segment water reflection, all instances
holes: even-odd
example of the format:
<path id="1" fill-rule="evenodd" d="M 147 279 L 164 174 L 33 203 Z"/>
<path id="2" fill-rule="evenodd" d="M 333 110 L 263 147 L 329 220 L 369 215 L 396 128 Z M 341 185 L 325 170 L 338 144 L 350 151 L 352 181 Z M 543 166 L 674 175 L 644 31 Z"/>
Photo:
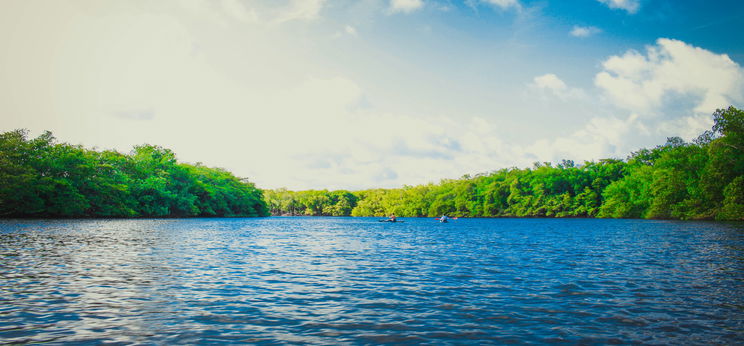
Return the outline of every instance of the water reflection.
<path id="1" fill-rule="evenodd" d="M 271 218 L 253 219 L 10 221 L 0 222 L 0 339 L 12 343 L 36 342 L 211 343 L 358 343 L 451 342 L 694 343 L 736 343 L 742 341 L 744 226 L 740 223 L 707 223 L 624 220 L 459 220 L 450 224 L 434 223 L 427 219 L 409 219 L 405 224 L 381 224 L 365 218 Z"/>

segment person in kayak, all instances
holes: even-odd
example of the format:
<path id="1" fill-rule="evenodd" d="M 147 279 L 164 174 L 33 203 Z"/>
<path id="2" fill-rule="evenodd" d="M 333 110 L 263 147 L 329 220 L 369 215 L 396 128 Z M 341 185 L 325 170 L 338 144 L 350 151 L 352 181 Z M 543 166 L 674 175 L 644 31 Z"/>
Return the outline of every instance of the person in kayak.
<path id="1" fill-rule="evenodd" d="M 439 220 L 440 222 L 445 223 L 443 222 L 448 222 L 448 217 L 446 215 L 442 215 Z"/>
<path id="2" fill-rule="evenodd" d="M 387 221 L 392 222 L 396 222 L 397 220 L 396 216 L 393 214 L 392 214 Z"/>

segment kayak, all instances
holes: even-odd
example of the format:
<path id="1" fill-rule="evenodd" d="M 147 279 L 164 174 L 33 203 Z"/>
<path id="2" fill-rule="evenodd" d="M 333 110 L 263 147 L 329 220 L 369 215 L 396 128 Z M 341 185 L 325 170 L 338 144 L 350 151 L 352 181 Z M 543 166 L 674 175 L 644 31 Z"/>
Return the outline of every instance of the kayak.
<path id="1" fill-rule="evenodd" d="M 434 218 L 434 219 L 443 223 L 445 223 L 449 221 L 450 220 L 456 220 L 459 218 L 455 217 L 450 217 L 446 219 L 443 220 L 439 217 L 438 217 Z"/>
<path id="2" fill-rule="evenodd" d="M 396 221 L 390 220 L 378 220 L 378 222 L 404 222 L 406 221 L 398 220 L 394 220 Z"/>

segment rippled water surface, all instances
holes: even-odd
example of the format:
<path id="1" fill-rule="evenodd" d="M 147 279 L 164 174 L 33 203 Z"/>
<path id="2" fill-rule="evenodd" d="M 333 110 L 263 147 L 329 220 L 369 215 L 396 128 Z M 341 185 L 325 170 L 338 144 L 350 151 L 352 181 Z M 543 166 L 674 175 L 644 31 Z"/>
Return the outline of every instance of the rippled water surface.
<path id="1" fill-rule="evenodd" d="M 247 219 L 0 221 L 0 341 L 14 343 L 37 342 L 182 344 L 186 343 L 345 344 L 384 343 L 567 343 L 740 344 L 744 341 L 744 223 L 680 222 L 628 220 L 543 219 L 462 219 L 443 225 L 431 219 L 406 219 L 405 223 L 380 223 L 370 218 L 276 218 Z"/>

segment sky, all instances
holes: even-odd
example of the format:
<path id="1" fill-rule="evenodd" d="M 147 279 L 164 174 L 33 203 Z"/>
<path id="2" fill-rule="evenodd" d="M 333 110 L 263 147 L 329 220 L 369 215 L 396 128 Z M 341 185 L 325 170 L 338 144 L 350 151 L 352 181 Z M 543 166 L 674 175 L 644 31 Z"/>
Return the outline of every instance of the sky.
<path id="1" fill-rule="evenodd" d="M 643 0 L 235 0 L 128 1 L 82 0 L 69 1 L 0 0 L 0 131 L 26 128 L 35 136 L 48 129 L 62 142 L 128 153 L 135 144 L 156 144 L 175 151 L 180 161 L 225 168 L 263 188 L 316 189 L 360 189 L 422 184 L 513 167 L 530 167 L 536 162 L 583 161 L 625 157 L 632 151 L 665 143 L 666 137 L 679 136 L 689 141 L 712 126 L 712 111 L 730 106 L 744 108 L 744 38 L 739 27 L 744 15 L 743 1 Z"/>

